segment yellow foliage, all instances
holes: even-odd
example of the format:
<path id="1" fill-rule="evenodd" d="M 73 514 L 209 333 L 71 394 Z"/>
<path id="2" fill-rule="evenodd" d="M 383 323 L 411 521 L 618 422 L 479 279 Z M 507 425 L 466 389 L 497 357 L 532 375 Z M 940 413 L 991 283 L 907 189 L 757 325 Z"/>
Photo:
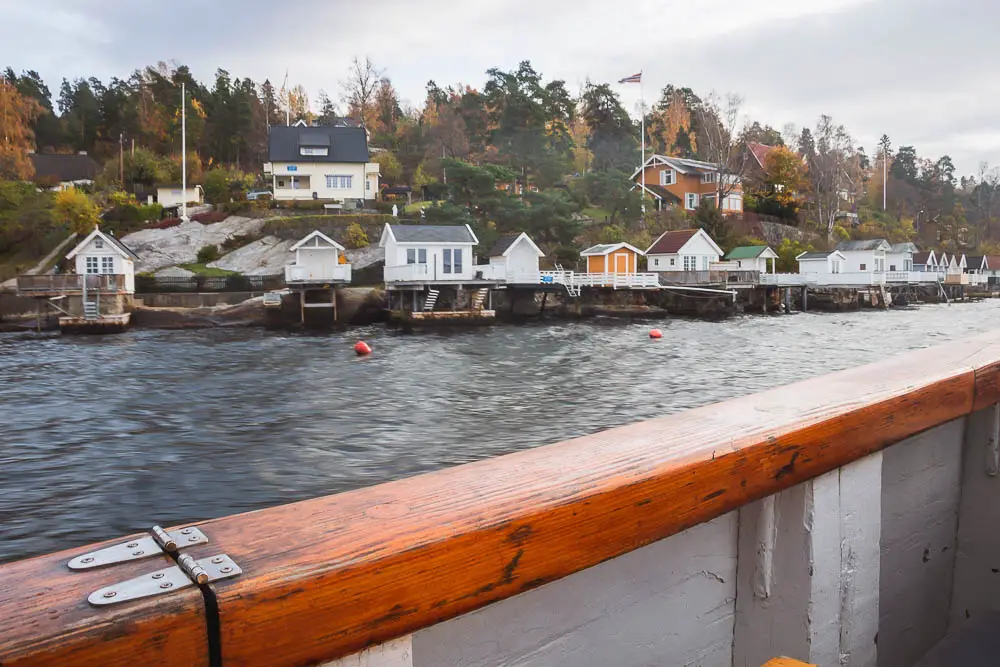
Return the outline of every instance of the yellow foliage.
<path id="1" fill-rule="evenodd" d="M 34 99 L 21 95 L 13 85 L 0 76 L 0 143 L 0 179 L 8 180 L 30 180 L 34 175 L 34 169 L 29 154 L 34 148 L 34 133 L 32 129 L 32 122 L 45 111 Z"/>
<path id="2" fill-rule="evenodd" d="M 96 204 L 84 193 L 72 188 L 56 193 L 54 210 L 59 219 L 67 224 L 71 231 L 81 234 L 87 234 L 100 223 L 100 213 Z"/>
<path id="3" fill-rule="evenodd" d="M 785 205 L 794 201 L 796 194 L 808 188 L 805 165 L 799 155 L 785 147 L 775 147 L 769 151 L 765 160 L 766 182 L 773 189 L 775 199 Z"/>
<path id="4" fill-rule="evenodd" d="M 660 150 L 669 155 L 677 155 L 687 150 L 688 146 L 678 146 L 678 136 L 686 135 L 692 154 L 697 151 L 696 134 L 691 131 L 692 117 L 683 97 L 679 91 L 675 91 L 668 102 L 666 107 L 651 114 L 648 130 L 655 150 Z"/>

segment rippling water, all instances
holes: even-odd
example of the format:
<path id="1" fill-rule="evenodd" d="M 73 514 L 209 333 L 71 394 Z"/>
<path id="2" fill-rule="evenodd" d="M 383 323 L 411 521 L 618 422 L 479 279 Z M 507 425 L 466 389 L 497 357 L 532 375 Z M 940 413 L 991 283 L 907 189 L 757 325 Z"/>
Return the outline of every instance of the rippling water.
<path id="1" fill-rule="evenodd" d="M 446 334 L 399 335 L 380 328 L 316 337 L 278 335 L 257 330 L 139 331 L 110 337 L 0 336 L 0 562 L 79 545 L 147 528 L 213 517 L 328 494 L 547 443 L 752 392 L 995 328 L 1000 322 L 1000 300 L 897 311 L 740 318 L 721 323 L 686 320 L 662 321 L 663 340 L 647 340 L 648 325 L 608 321 L 496 327 Z M 361 336 L 376 349 L 369 359 L 356 359 L 350 347 Z"/>

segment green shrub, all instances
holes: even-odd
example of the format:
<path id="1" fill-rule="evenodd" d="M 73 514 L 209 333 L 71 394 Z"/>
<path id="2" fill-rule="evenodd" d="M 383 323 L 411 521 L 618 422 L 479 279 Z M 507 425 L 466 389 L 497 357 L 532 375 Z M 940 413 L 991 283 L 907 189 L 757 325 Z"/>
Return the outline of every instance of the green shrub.
<path id="1" fill-rule="evenodd" d="M 401 213 L 404 205 L 404 202 L 376 201 L 375 204 L 375 209 L 380 213 L 387 214 L 391 214 L 394 204 Z"/>
<path id="2" fill-rule="evenodd" d="M 152 222 L 159 221 L 163 216 L 163 206 L 157 203 L 140 205 L 137 210 L 140 220 L 147 222 Z"/>
<path id="3" fill-rule="evenodd" d="M 252 285 L 248 278 L 240 274 L 235 274 L 230 276 L 226 280 L 226 290 L 232 292 L 245 292 L 252 291 Z"/>
<path id="4" fill-rule="evenodd" d="M 218 246 L 214 245 L 205 245 L 197 253 L 197 263 L 202 264 L 206 264 L 217 260 L 220 256 L 220 252 Z"/>

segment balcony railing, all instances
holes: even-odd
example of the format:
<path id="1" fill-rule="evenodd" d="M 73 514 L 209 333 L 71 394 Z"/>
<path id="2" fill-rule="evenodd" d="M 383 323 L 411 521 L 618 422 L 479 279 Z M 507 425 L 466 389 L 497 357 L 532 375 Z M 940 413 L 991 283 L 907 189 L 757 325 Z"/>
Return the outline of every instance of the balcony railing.
<path id="1" fill-rule="evenodd" d="M 419 282 L 426 281 L 431 279 L 431 273 L 428 264 L 406 264 L 408 265 L 385 266 L 384 271 L 384 281 L 388 283 L 391 282 Z"/>
<path id="2" fill-rule="evenodd" d="M 209 541 L 180 552 L 207 563 L 226 553 L 243 572 L 212 583 L 210 594 L 193 585 L 103 607 L 86 601 L 112 602 L 134 576 L 139 587 L 159 580 L 148 575 L 175 564 L 167 555 L 72 572 L 66 562 L 95 548 L 137 540 L 144 534 L 0 566 L 0 660 L 5 664 L 232 664 L 276 667 L 325 663 L 363 651 L 350 664 L 428 666 L 468 664 L 758 665 L 782 653 L 812 664 L 913 666 L 939 639 L 996 608 L 1000 595 L 996 574 L 1000 515 L 1000 334 L 996 332 L 707 407 L 407 479 L 257 512 L 208 520 L 198 526 Z"/>
<path id="3" fill-rule="evenodd" d="M 21 293 L 57 293 L 80 292 L 83 288 L 83 279 L 86 278 L 86 287 L 88 291 L 115 293 L 124 291 L 126 284 L 125 276 L 120 274 L 57 274 L 55 275 L 22 275 L 17 277 L 17 290 Z"/>
<path id="4" fill-rule="evenodd" d="M 352 267 L 349 263 L 312 268 L 307 266 L 289 265 L 285 266 L 285 277 L 286 283 L 291 284 L 297 283 L 350 282 L 352 275 Z"/>

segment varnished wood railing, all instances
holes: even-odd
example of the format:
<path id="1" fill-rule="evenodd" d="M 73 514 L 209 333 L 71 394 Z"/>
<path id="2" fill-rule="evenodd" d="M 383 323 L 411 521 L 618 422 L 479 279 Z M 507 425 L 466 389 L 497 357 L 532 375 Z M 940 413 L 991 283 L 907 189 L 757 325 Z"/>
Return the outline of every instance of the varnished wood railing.
<path id="1" fill-rule="evenodd" d="M 243 568 L 242 576 L 213 584 L 224 664 L 281 666 L 312 664 L 340 657 L 518 594 L 657 541 L 776 492 L 835 469 L 919 433 L 1000 401 L 1000 334 L 989 334 L 742 398 L 555 444 L 373 487 L 199 524 L 211 543 L 185 550 L 197 559 L 225 552 Z M 106 608 L 90 607 L 86 596 L 97 588 L 164 566 L 146 561 L 83 573 L 68 571 L 66 562 L 89 547 L 40 557 L 0 567 L 0 663 L 4 665 L 131 664 L 208 664 L 206 620 L 215 616 L 197 588 Z"/>

